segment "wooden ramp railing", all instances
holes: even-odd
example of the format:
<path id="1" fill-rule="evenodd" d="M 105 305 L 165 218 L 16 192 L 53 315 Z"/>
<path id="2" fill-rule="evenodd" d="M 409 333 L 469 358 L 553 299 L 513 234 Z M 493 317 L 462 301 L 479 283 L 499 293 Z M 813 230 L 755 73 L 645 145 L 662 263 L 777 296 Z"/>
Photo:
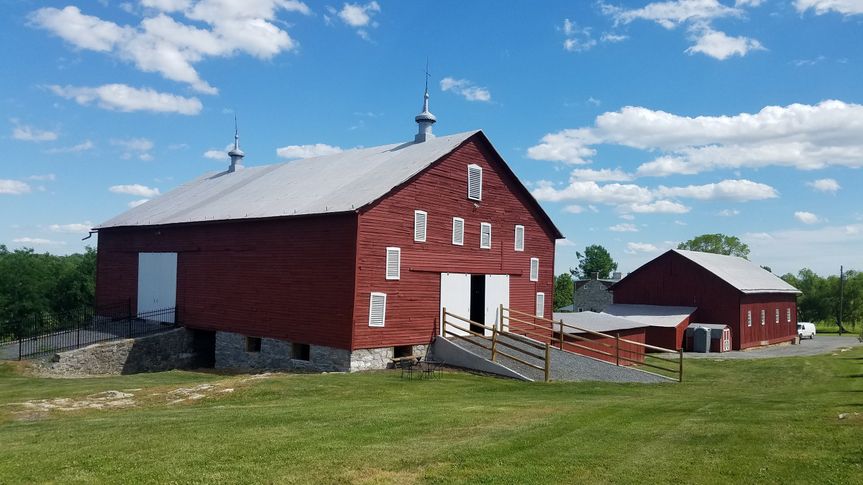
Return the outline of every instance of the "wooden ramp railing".
<path id="1" fill-rule="evenodd" d="M 551 347 L 550 343 L 543 344 L 533 339 L 520 335 L 502 331 L 497 325 L 487 325 L 472 321 L 464 317 L 447 312 L 446 308 L 442 309 L 442 335 L 446 337 L 460 339 L 490 351 L 491 355 L 490 360 L 494 362 L 498 356 L 503 356 L 526 366 L 543 372 L 545 382 L 550 381 L 550 363 Z M 507 338 L 518 341 L 522 346 L 521 347 L 499 339 L 500 334 L 506 334 Z M 541 366 L 526 360 L 528 356 L 543 362 Z M 473 330 L 474 327 L 483 329 L 482 333 Z M 491 336 L 485 335 L 486 330 L 491 331 Z M 537 354 L 534 350 L 541 352 Z"/>
<path id="2" fill-rule="evenodd" d="M 499 311 L 501 331 L 509 336 L 519 333 L 539 342 L 563 351 L 590 357 L 597 354 L 600 359 L 619 366 L 629 363 L 640 367 L 644 366 L 659 372 L 654 372 L 638 369 L 682 382 L 683 378 L 683 352 L 647 344 L 605 333 L 589 330 L 565 323 L 561 320 L 556 321 L 501 306 Z M 614 341 L 613 345 L 596 338 Z M 580 352 L 573 351 L 566 347 L 577 348 Z M 579 342 L 590 342 L 590 346 Z M 661 364 L 673 364 L 671 367 Z M 669 355 L 675 356 L 669 359 Z"/>

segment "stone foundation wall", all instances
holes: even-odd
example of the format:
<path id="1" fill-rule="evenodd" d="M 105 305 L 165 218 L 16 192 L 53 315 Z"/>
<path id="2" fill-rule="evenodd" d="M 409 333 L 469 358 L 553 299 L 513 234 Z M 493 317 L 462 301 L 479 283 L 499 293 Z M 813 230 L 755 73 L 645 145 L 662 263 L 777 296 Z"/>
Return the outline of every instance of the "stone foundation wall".
<path id="1" fill-rule="evenodd" d="M 128 339 L 94 344 L 83 348 L 58 353 L 37 363 L 37 368 L 41 374 L 56 377 L 83 377 L 95 375 L 113 375 L 163 371 L 196 367 L 196 357 L 194 351 L 192 333 L 183 327 L 165 332 L 134 339 Z"/>

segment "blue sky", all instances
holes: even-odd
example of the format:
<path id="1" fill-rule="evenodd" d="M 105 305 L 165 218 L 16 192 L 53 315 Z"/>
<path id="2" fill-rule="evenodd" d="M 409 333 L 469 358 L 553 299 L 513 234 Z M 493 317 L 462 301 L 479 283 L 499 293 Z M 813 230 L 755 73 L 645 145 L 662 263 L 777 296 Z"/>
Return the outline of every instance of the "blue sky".
<path id="1" fill-rule="evenodd" d="M 0 138 L 5 149 L 0 174 L 0 243 L 58 253 L 80 251 L 88 228 L 204 172 L 224 169 L 236 112 L 247 166 L 274 163 L 296 157 L 413 139 L 420 108 L 426 58 L 430 64 L 431 111 L 438 117 L 437 135 L 482 128 L 568 238 L 557 245 L 557 273 L 577 264 L 575 252 L 595 242 L 608 248 L 624 273 L 698 233 L 719 232 L 740 236 L 752 249 L 751 259 L 784 274 L 807 266 L 822 274 L 837 273 L 839 265 L 863 270 L 863 87 L 863 0 L 741 0 L 532 2 L 452 1 L 302 2 L 290 0 L 174 0 L 46 2 L 6 0 L 0 20 L 0 44 L 8 66 L 0 80 Z"/>

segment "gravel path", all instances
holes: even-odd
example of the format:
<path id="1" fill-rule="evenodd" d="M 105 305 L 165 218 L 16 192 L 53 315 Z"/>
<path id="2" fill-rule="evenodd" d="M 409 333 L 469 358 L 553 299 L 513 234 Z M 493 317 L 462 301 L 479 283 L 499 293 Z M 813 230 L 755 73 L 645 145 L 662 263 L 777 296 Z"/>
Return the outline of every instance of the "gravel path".
<path id="1" fill-rule="evenodd" d="M 725 360 L 730 359 L 760 359 L 782 357 L 809 356 L 837 352 L 844 348 L 849 348 L 863 345 L 856 336 L 849 336 L 821 335 L 811 339 L 804 340 L 798 345 L 778 345 L 742 351 L 734 351 L 722 353 L 698 353 L 688 352 L 684 354 L 686 358 L 717 359 Z"/>
<path id="2" fill-rule="evenodd" d="M 630 368 L 617 366 L 605 362 L 556 349 L 551 349 L 551 380 L 556 381 L 588 381 L 649 383 L 674 382 L 665 378 Z M 544 372 L 525 365 L 504 356 L 498 356 L 495 361 L 515 371 L 536 381 L 544 381 Z M 486 358 L 490 358 L 490 351 L 471 342 L 459 339 L 452 339 L 455 343 L 473 352 Z M 500 341 L 540 355 L 544 352 L 533 348 L 515 339 L 500 335 Z M 543 360 L 532 358 L 514 350 L 501 347 L 503 351 L 539 366 L 543 366 Z"/>

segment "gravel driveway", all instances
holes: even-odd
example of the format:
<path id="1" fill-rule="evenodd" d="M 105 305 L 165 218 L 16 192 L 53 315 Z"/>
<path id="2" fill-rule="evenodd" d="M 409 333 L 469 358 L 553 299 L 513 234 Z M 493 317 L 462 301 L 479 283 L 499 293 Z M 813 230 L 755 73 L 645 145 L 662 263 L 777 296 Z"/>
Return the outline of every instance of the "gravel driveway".
<path id="1" fill-rule="evenodd" d="M 685 352 L 685 358 L 730 359 L 758 359 L 780 357 L 809 356 L 836 352 L 840 349 L 863 345 L 856 336 L 828 336 L 820 335 L 811 340 L 805 339 L 798 345 L 779 345 L 743 351 L 734 351 L 722 353 L 701 353 Z"/>

